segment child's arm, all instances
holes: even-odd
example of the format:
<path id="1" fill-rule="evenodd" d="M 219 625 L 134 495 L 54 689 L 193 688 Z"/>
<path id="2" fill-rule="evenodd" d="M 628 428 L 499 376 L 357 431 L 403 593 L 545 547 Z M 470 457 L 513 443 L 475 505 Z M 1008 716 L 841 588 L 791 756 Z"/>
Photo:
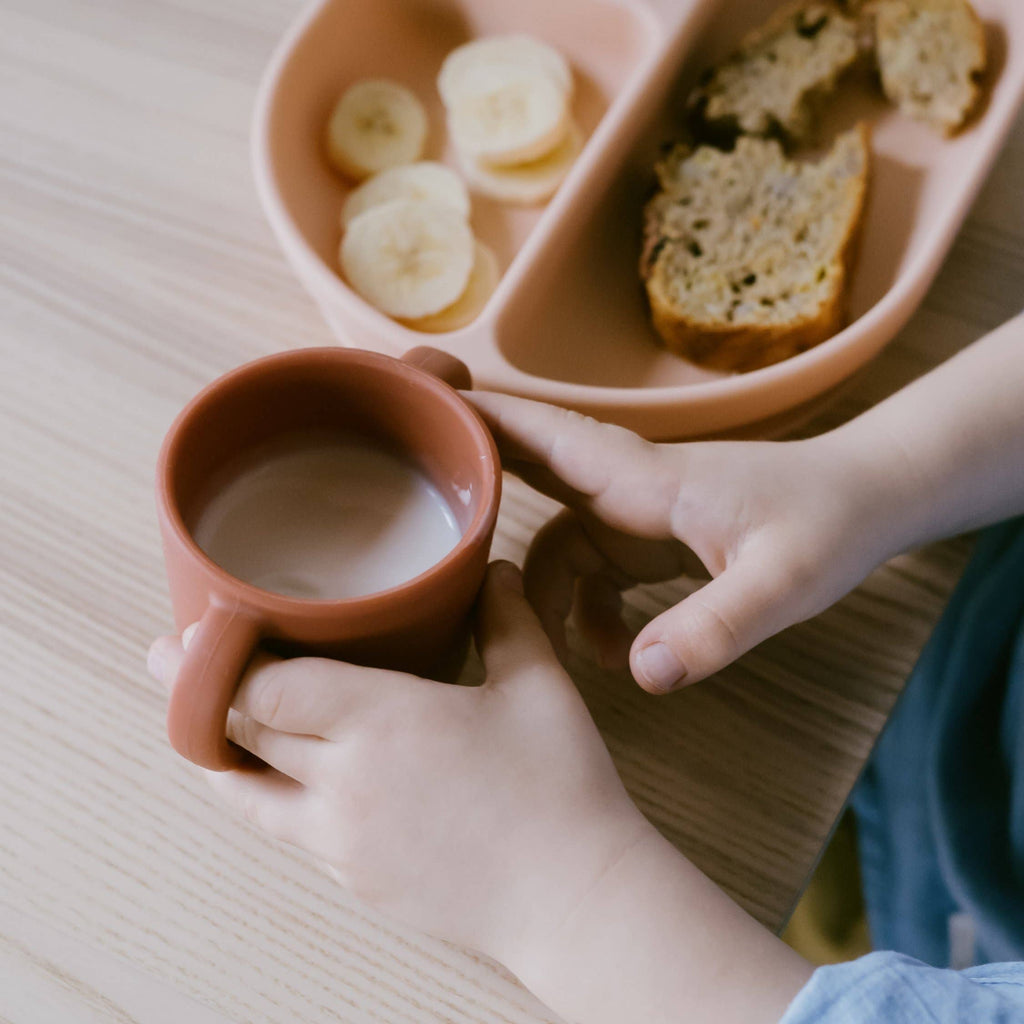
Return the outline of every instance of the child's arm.
<path id="1" fill-rule="evenodd" d="M 892 552 L 974 529 L 1024 512 L 1024 312 L 874 408 L 827 436 L 829 444 L 853 459 L 879 449 L 878 471 L 907 478 L 907 500 L 899 510 L 899 520 L 890 524 Z"/>
<path id="2" fill-rule="evenodd" d="M 1024 316 L 1019 316 L 856 420 L 820 437 L 794 442 L 710 442 L 654 446 L 625 431 L 546 405 L 494 394 L 467 395 L 493 427 L 507 467 L 571 508 L 539 534 L 526 569 L 527 593 L 558 649 L 564 645 L 564 621 L 575 605 L 578 625 L 604 662 L 629 659 L 636 680 L 652 692 L 663 692 L 710 675 L 775 632 L 820 612 L 857 584 L 876 565 L 903 549 L 1024 511 Z M 633 641 L 619 619 L 618 593 L 635 582 L 667 579 L 689 570 L 692 551 L 714 579 L 652 622 Z"/>
<path id="3" fill-rule="evenodd" d="M 506 563 L 492 567 L 482 595 L 477 637 L 488 678 L 481 688 L 458 687 L 322 659 L 257 659 L 246 673 L 229 718 L 229 737 L 267 763 L 249 770 L 207 774 L 212 786 L 252 823 L 324 860 L 344 887 L 378 908 L 437 936 L 482 950 L 502 961 L 565 1019 L 581 1024 L 680 1024 L 775 1024 L 812 972 L 809 965 L 738 908 L 655 831 L 632 804 L 573 683 L 562 670 L 523 595 L 518 571 Z M 170 686 L 183 652 L 177 637 L 157 640 L 150 654 L 151 672 Z"/>

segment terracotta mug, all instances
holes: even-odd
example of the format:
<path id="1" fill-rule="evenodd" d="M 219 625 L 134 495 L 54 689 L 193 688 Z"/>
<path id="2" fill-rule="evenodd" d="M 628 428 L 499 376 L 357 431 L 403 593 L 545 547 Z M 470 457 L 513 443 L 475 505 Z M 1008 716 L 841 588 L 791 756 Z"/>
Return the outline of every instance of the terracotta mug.
<path id="1" fill-rule="evenodd" d="M 262 358 L 226 374 L 199 393 L 178 416 L 162 444 L 157 473 L 157 504 L 174 615 L 179 631 L 195 621 L 200 624 L 187 649 L 170 698 L 167 729 L 172 746 L 182 755 L 205 768 L 225 771 L 241 763 L 242 753 L 225 738 L 226 718 L 236 688 L 255 647 L 263 641 L 289 652 L 332 656 L 368 665 L 428 674 L 466 635 L 466 620 L 485 573 L 501 492 L 500 461 L 494 442 L 480 417 L 454 391 L 472 384 L 465 365 L 437 349 L 415 348 L 401 360 L 362 350 L 332 347 L 290 351 Z M 219 471 L 244 453 L 286 431 L 326 428 L 359 431 L 382 438 L 413 459 L 445 496 L 462 530 L 462 538 L 450 553 L 430 569 L 404 584 L 363 597 L 332 601 L 298 599 L 262 590 L 232 576 L 201 551 L 188 530 Z"/>

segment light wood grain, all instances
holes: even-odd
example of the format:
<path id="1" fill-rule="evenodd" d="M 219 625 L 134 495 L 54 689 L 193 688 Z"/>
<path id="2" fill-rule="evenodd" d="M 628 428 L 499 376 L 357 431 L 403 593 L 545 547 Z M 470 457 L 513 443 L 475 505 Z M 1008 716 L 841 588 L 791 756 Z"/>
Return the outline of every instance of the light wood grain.
<path id="1" fill-rule="evenodd" d="M 84 942 L 70 938 L 41 921 L 0 903 L 0 1024 L 136 1024 L 180 1024 L 185 1019 L 191 1024 L 230 1024 L 227 1018 L 186 997 L 124 961 Z"/>
<path id="2" fill-rule="evenodd" d="M 100 955 L 130 962 L 157 986 L 201 1001 L 230 1020 L 268 1024 L 383 1021 L 389 1024 L 526 1024 L 554 1019 L 503 972 L 476 956 L 421 936 L 357 905 L 298 852 L 273 843 L 223 814 L 197 777 L 170 753 L 163 735 L 164 698 L 142 667 L 146 645 L 171 622 L 150 492 L 157 444 L 176 411 L 203 383 L 242 361 L 282 348 L 331 342 L 329 333 L 285 266 L 257 207 L 248 171 L 247 126 L 254 89 L 266 57 L 299 5 L 296 0 L 122 0 L 6 0 L 0 18 L 0 228 L 3 244 L 0 398 L 0 615 L 4 659 L 0 677 L 0 901 Z M 784 921 L 968 553 L 960 540 L 899 558 L 829 612 L 765 644 L 715 681 L 669 699 L 648 698 L 626 679 L 576 664 L 576 674 L 632 793 L 663 830 L 758 917 L 773 927 Z M 1024 125 L 1020 122 L 925 306 L 897 342 L 810 429 L 821 429 L 858 412 L 1018 310 L 1024 291 Z M 510 480 L 494 553 L 517 559 L 554 506 Z M 15 978 L 53 955 L 51 940 L 0 916 L 0 979 Z M 679 597 L 682 585 L 640 591 L 631 602 L 638 622 Z"/>

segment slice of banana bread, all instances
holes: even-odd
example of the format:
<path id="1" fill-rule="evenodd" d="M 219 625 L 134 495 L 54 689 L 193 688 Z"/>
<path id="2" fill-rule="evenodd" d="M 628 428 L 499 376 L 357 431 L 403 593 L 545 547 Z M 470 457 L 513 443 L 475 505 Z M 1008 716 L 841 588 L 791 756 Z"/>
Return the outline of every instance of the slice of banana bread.
<path id="1" fill-rule="evenodd" d="M 928 123 L 948 135 L 954 135 L 971 113 L 980 95 L 980 78 L 987 64 L 984 32 L 980 20 L 967 0 L 878 0 L 868 7 L 869 16 L 874 18 L 876 54 L 883 89 L 889 99 L 908 115 Z"/>
<path id="2" fill-rule="evenodd" d="M 741 136 L 730 153 L 705 145 L 694 150 L 680 144 L 656 167 L 662 190 L 647 204 L 641 272 L 646 284 L 655 327 L 670 349 L 701 365 L 727 371 L 746 371 L 761 368 L 811 348 L 840 329 L 844 312 L 844 298 L 867 191 L 870 160 L 868 130 L 862 125 L 836 138 L 830 152 L 817 162 L 796 162 L 787 158 L 777 140 Z"/>
<path id="3" fill-rule="evenodd" d="M 812 131 L 816 104 L 833 90 L 840 75 L 859 58 L 861 32 L 856 15 L 857 0 L 798 0 L 777 10 L 765 24 L 746 35 L 736 53 L 709 74 L 688 99 L 691 124 L 697 137 L 725 141 L 740 133 L 764 136 L 779 135 L 789 142 L 805 141 Z"/>

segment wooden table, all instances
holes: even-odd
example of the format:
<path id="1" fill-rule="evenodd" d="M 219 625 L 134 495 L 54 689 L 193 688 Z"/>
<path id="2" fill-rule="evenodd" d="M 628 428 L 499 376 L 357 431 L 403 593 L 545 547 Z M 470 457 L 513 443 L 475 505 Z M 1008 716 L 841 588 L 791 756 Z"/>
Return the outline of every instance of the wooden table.
<path id="1" fill-rule="evenodd" d="M 3 657 L 0 729 L 0 1020 L 15 1024 L 45 1021 L 423 1022 L 522 1024 L 553 1019 L 507 975 L 480 957 L 421 936 L 355 904 L 300 853 L 276 844 L 227 816 L 164 741 L 164 696 L 143 669 L 146 646 L 170 621 L 151 494 L 156 447 L 175 412 L 203 383 L 241 362 L 285 347 L 330 343 L 328 331 L 286 267 L 258 208 L 248 170 L 248 119 L 256 84 L 270 48 L 300 6 L 299 0 L 89 0 L 6 0 L 0 20 L 0 91 L 3 273 L 0 459 L 3 467 L 0 601 Z M 576 664 L 574 671 L 638 804 L 685 852 L 767 925 L 779 927 L 797 897 L 900 688 L 964 563 L 968 545 L 960 540 L 896 559 L 831 611 L 761 646 L 715 681 L 669 699 L 648 698 L 626 679 Z M 812 429 L 822 429 L 879 399 L 1017 311 L 1024 293 L 1024 122 L 1020 122 L 925 306 L 898 340 Z M 494 553 L 516 559 L 553 506 L 510 480 Z M 652 614 L 680 595 L 680 586 L 662 586 L 635 596 L 636 616 Z"/>

